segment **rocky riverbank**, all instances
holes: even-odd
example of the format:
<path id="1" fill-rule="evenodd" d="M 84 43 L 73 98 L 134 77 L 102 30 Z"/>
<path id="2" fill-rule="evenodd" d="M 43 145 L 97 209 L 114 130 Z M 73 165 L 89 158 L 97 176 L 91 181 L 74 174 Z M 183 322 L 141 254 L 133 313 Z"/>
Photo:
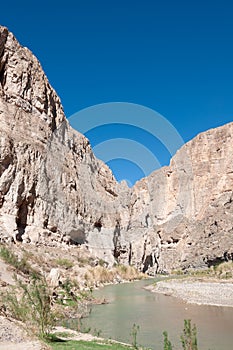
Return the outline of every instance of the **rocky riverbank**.
<path id="1" fill-rule="evenodd" d="M 188 303 L 192 303 L 202 305 L 211 305 L 218 306 L 233 307 L 233 280 L 215 280 L 191 278 L 185 278 L 183 279 L 172 279 L 164 281 L 160 281 L 153 285 L 146 287 L 146 289 L 152 292 L 165 294 L 165 295 L 179 298 Z"/>
<path id="2" fill-rule="evenodd" d="M 147 277 L 130 266 L 117 266 L 109 268 L 105 262 L 92 256 L 88 250 L 83 246 L 45 247 L 41 246 L 13 244 L 7 245 L 0 244 L 0 350 L 11 349 L 25 350 L 27 349 L 42 350 L 51 348 L 37 339 L 36 334 L 40 324 L 30 322 L 30 318 L 26 321 L 20 318 L 23 322 L 16 321 L 13 317 L 14 313 L 8 298 L 5 298 L 6 295 L 15 294 L 17 289 L 18 296 L 22 291 L 17 282 L 17 278 L 26 286 L 32 286 L 32 276 L 44 276 L 44 285 L 48 294 L 51 299 L 51 311 L 63 318 L 79 318 L 89 313 L 89 304 L 97 303 L 100 304 L 107 302 L 103 299 L 94 299 L 92 295 L 92 290 L 107 284 L 114 284 Z M 80 333 L 78 340 L 93 340 L 91 336 L 86 337 Z M 33 294 L 33 289 L 29 289 Z"/>
<path id="3" fill-rule="evenodd" d="M 50 349 L 46 344 L 40 341 L 34 336 L 26 331 L 25 327 L 22 323 L 15 320 L 11 318 L 7 318 L 0 315 L 0 350 L 13 350 L 17 348 L 19 350 L 46 350 Z"/>
<path id="4" fill-rule="evenodd" d="M 16 348 L 19 350 L 50 350 L 53 348 L 44 342 L 43 342 L 28 334 L 23 324 L 13 319 L 8 319 L 0 316 L 0 350 L 15 350 Z M 55 327 L 52 333 L 56 336 L 62 341 L 68 342 L 70 340 L 74 341 L 78 341 L 93 342 L 98 342 L 102 344 L 105 350 L 104 344 L 107 344 L 109 342 L 109 347 L 112 344 L 118 344 L 120 349 L 125 348 L 124 346 L 131 348 L 129 344 L 127 344 L 113 340 L 109 341 L 103 338 L 102 338 L 85 333 L 81 333 L 73 330 L 62 327 Z"/>

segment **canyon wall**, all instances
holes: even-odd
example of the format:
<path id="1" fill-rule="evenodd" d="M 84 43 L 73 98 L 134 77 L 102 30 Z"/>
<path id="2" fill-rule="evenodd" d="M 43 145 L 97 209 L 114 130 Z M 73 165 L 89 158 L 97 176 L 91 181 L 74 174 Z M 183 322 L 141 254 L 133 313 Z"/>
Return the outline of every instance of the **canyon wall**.
<path id="1" fill-rule="evenodd" d="M 115 262 L 133 265 L 147 273 L 166 272 L 173 269 L 202 268 L 233 257 L 233 210 L 232 198 L 233 180 L 233 162 L 232 149 L 233 123 L 202 133 L 182 147 L 172 159 L 170 165 L 159 170 L 138 182 L 130 190 L 125 183 L 118 184 L 108 167 L 94 156 L 88 140 L 81 134 L 71 128 L 64 114 L 60 100 L 48 81 L 39 62 L 29 50 L 19 44 L 13 35 L 5 27 L 0 27 L 0 220 L 0 238 L 2 242 L 11 241 L 20 241 L 24 244 L 58 245 L 75 244 L 85 244 L 92 254 L 104 260 L 111 265 Z"/>

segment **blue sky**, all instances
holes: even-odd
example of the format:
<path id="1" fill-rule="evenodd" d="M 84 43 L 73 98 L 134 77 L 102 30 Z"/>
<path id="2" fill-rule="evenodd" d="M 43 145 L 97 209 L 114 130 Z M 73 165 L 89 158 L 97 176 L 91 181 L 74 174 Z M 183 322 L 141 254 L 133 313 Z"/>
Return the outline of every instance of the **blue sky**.
<path id="1" fill-rule="evenodd" d="M 119 101 L 144 105 L 160 113 L 175 127 L 186 142 L 202 131 L 232 121 L 233 115 L 233 2 L 224 0 L 220 1 L 165 1 L 131 1 L 127 0 L 109 1 L 42 1 L 35 3 L 21 0 L 1 3 L 0 23 L 12 30 L 20 42 L 31 49 L 41 62 L 50 82 L 56 90 L 61 98 L 67 117 L 82 109 L 96 104 Z M 113 159 L 110 165 L 119 180 L 124 178 L 133 183 L 143 175 L 136 166 L 125 161 Z M 116 131 L 110 126 L 88 133 L 91 143 L 95 144 L 107 138 L 116 137 Z M 154 151 L 162 164 L 168 164 L 170 156 L 158 146 L 154 146 Z M 135 139 L 147 146 L 150 140 L 148 135 L 142 135 L 142 141 L 135 130 Z M 118 126 L 118 137 L 127 138 L 127 130 Z"/>

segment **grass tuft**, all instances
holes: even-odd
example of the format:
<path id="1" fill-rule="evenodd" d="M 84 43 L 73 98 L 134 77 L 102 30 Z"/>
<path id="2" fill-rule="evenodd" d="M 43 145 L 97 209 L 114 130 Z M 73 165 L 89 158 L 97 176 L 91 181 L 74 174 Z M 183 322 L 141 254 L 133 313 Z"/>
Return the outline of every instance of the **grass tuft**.
<path id="1" fill-rule="evenodd" d="M 56 265 L 58 265 L 67 269 L 69 269 L 73 267 L 74 266 L 73 262 L 69 260 L 64 258 L 65 259 L 60 259 L 62 258 L 58 259 L 55 261 Z"/>
<path id="2" fill-rule="evenodd" d="M 14 267 L 17 271 L 27 275 L 39 275 L 39 272 L 32 268 L 29 264 L 25 255 L 20 259 L 19 259 L 17 255 L 8 248 L 5 246 L 1 246 L 0 249 L 0 257 L 8 264 Z"/>

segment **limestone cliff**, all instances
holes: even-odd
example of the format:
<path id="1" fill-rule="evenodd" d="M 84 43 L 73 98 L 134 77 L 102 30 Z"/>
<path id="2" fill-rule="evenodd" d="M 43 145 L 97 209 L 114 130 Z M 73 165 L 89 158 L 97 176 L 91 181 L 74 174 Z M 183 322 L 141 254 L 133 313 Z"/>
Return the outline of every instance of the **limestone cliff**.
<path id="1" fill-rule="evenodd" d="M 233 258 L 233 163 L 232 159 L 233 139 L 233 123 L 202 133 L 182 147 L 172 159 L 169 167 L 165 167 L 153 173 L 149 177 L 142 180 L 134 186 L 130 207 L 131 208 L 129 230 L 121 242 L 119 239 L 119 251 L 123 242 L 125 254 L 131 257 L 131 262 L 146 270 L 157 271 L 167 271 L 174 269 L 210 266 L 219 262 Z M 136 227 L 140 233 L 136 240 L 130 238 Z M 125 261 L 124 253 L 121 258 Z"/>
<path id="2" fill-rule="evenodd" d="M 104 246 L 113 251 L 113 241 L 112 236 L 115 229 L 119 200 L 118 193 L 121 189 L 107 166 L 94 157 L 88 140 L 82 135 L 71 128 L 64 115 L 60 100 L 50 85 L 38 61 L 28 49 L 20 46 L 13 35 L 5 27 L 0 27 L 0 116 L 1 122 L 0 137 L 0 227 L 2 240 L 20 240 L 24 242 L 29 242 L 51 244 L 72 242 L 77 244 L 87 242 L 91 246 L 97 246 L 100 255 L 105 255 Z"/>
<path id="3" fill-rule="evenodd" d="M 0 236 L 2 241 L 18 240 L 24 243 L 54 245 L 71 243 L 87 245 L 91 252 L 111 263 L 115 261 L 135 265 L 140 269 L 153 274 L 157 271 L 168 271 L 174 268 L 201 267 L 213 264 L 219 260 L 232 259 L 233 255 L 233 211 L 232 197 L 233 181 L 232 147 L 233 123 L 199 135 L 179 150 L 172 160 L 170 166 L 162 168 L 139 182 L 131 190 L 124 184 L 118 184 L 107 166 L 95 158 L 88 141 L 84 136 L 71 128 L 64 115 L 60 100 L 50 85 L 38 61 L 28 49 L 21 46 L 10 32 L 5 27 L 0 27 L 0 219 Z"/>

